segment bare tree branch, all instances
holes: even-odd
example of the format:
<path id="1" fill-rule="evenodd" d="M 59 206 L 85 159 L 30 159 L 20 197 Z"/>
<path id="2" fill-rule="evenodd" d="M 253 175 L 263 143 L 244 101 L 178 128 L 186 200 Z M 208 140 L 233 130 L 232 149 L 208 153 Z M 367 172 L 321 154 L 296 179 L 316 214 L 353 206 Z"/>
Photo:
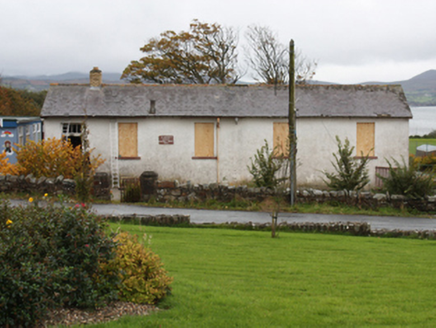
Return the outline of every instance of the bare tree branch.
<path id="1" fill-rule="evenodd" d="M 268 84 L 284 84 L 288 83 L 289 53 L 287 47 L 278 41 L 278 37 L 276 33 L 272 31 L 269 27 L 261 26 L 249 26 L 245 36 L 247 40 L 248 44 L 246 51 L 247 60 L 250 66 L 255 72 L 258 80 Z M 317 65 L 316 61 L 310 60 L 303 56 L 300 50 L 297 50 L 295 67 L 296 71 L 296 83 L 302 84 L 311 79 L 315 74 L 315 70 Z"/>

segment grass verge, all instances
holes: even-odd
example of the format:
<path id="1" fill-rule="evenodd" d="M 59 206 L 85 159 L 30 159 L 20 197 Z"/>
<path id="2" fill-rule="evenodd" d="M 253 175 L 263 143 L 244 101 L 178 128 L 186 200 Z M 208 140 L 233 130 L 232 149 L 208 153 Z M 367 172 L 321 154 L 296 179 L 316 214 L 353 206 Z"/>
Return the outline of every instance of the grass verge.
<path id="1" fill-rule="evenodd" d="M 436 311 L 434 298 L 436 267 L 436 241 L 342 236 L 315 234 L 283 233 L 273 240 L 268 232 L 254 232 L 230 230 L 172 228 L 120 225 L 120 229 L 141 235 L 147 233 L 153 236 L 152 248 L 163 260 L 165 267 L 174 278 L 173 293 L 158 306 L 166 311 L 143 317 L 125 317 L 115 322 L 91 326 L 97 327 L 247 327 L 368 326 L 372 325 L 393 326 L 417 326 L 427 327 L 436 325 Z M 119 225 L 111 224 L 112 229 L 117 229 Z"/>

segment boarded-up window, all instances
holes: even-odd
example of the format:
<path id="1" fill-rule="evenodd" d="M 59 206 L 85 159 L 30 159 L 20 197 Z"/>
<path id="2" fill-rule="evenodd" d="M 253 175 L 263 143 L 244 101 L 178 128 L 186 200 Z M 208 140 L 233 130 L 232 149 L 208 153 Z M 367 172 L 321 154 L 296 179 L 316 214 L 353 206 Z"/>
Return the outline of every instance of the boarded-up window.
<path id="1" fill-rule="evenodd" d="M 288 123 L 283 123 L 275 122 L 277 123 L 273 123 L 273 146 L 279 156 L 288 156 L 289 154 L 289 142 L 288 138 L 289 134 L 289 127 Z"/>
<path id="2" fill-rule="evenodd" d="M 118 137 L 119 157 L 138 157 L 137 148 L 138 144 L 137 141 L 137 123 L 118 123 Z"/>
<path id="3" fill-rule="evenodd" d="M 364 156 L 368 155 L 372 158 L 374 156 L 375 136 L 375 123 L 357 123 L 357 129 L 356 156 Z"/>
<path id="4" fill-rule="evenodd" d="M 214 157 L 214 123 L 195 123 L 195 157 Z"/>

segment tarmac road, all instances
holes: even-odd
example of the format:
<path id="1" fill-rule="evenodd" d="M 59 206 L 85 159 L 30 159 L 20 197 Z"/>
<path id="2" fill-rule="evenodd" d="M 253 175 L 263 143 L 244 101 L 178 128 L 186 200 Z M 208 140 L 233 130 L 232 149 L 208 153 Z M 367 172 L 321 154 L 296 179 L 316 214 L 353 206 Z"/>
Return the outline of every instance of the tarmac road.
<path id="1" fill-rule="evenodd" d="M 160 208 L 131 205 L 105 204 L 94 204 L 91 209 L 98 214 L 103 215 L 130 215 L 135 214 L 140 215 L 177 214 L 190 215 L 190 221 L 193 223 L 219 223 L 232 222 L 245 223 L 249 222 L 258 223 L 265 223 L 271 221 L 270 213 L 264 212 L 232 211 L 205 210 L 172 208 Z M 292 213 L 279 213 L 278 222 L 368 222 L 373 230 L 385 229 L 392 230 L 436 230 L 436 218 L 391 217 L 382 216 L 348 215 L 314 214 Z"/>
<path id="2" fill-rule="evenodd" d="M 270 213 L 266 212 L 233 211 L 205 210 L 174 208 L 165 208 L 141 206 L 137 205 L 113 204 L 93 204 L 91 208 L 96 214 L 103 215 L 152 215 L 167 214 L 171 215 L 178 214 L 189 215 L 191 223 L 220 223 L 231 222 L 246 223 L 250 222 L 257 223 L 264 223 L 271 222 L 271 218 Z M 373 230 L 385 229 L 390 230 L 436 230 L 436 217 L 430 218 L 401 217 L 379 216 L 355 215 L 319 214 L 294 213 L 279 213 L 278 222 L 311 222 L 315 223 L 320 222 L 368 222 Z M 20 205 L 27 204 L 27 201 L 19 200 L 10 200 L 12 205 Z"/>

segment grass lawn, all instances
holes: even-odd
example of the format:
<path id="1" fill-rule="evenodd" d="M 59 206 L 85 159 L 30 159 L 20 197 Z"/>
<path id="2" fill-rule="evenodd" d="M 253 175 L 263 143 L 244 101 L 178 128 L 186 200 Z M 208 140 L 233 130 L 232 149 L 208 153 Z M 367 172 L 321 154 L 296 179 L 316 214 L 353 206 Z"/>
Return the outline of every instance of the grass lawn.
<path id="1" fill-rule="evenodd" d="M 97 327 L 264 327 L 333 326 L 417 326 L 428 327 L 436 325 L 436 241 L 405 239 L 358 237 L 296 233 L 281 233 L 278 238 L 272 239 L 269 232 L 253 232 L 230 230 L 183 228 L 144 227 L 132 225 L 122 225 L 121 229 L 142 235 L 146 233 L 152 235 L 152 248 L 163 260 L 165 267 L 174 278 L 173 293 L 158 306 L 167 310 L 149 316 L 137 317 L 126 317 L 114 322 L 92 326 Z M 112 224 L 114 230 L 119 226 Z"/>
<path id="2" fill-rule="evenodd" d="M 409 153 L 415 155 L 416 153 L 416 148 L 421 145 L 425 144 L 436 145 L 436 139 L 430 139 L 412 138 L 414 139 L 409 139 Z"/>

